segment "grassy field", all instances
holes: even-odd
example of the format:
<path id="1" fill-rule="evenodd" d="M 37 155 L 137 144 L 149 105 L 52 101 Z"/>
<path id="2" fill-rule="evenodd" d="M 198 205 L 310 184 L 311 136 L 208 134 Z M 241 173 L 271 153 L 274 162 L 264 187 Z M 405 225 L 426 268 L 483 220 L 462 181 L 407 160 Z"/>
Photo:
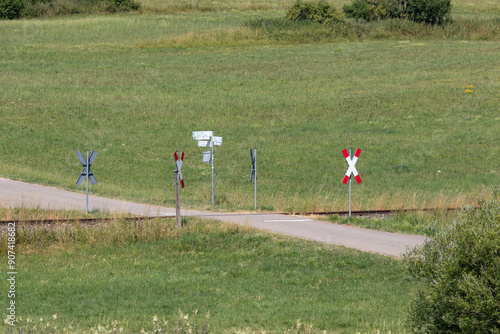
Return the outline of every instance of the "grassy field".
<path id="1" fill-rule="evenodd" d="M 2 175 L 75 189 L 74 182 L 80 168 L 74 154 L 77 150 L 96 149 L 100 153 L 94 167 L 99 183 L 92 191 L 105 195 L 172 205 L 173 195 L 169 188 L 173 166 L 172 152 L 177 149 L 186 151 L 184 173 L 188 186 L 183 193 L 184 202 L 197 207 L 210 201 L 210 169 L 201 163 L 201 150 L 191 138 L 191 131 L 212 129 L 224 138 L 224 145 L 216 149 L 217 203 L 221 206 L 244 209 L 252 204 L 252 187 L 247 180 L 249 172 L 248 147 L 259 147 L 260 204 L 270 209 L 291 210 L 345 208 L 346 189 L 340 181 L 347 166 L 339 151 L 349 146 L 363 148 L 358 166 L 365 183 L 354 187 L 355 206 L 365 208 L 409 206 L 458 205 L 474 197 L 486 187 L 498 184 L 499 176 L 496 157 L 498 150 L 498 69 L 490 67 L 498 60 L 498 42 L 403 41 L 350 44 L 249 47 L 208 47 L 194 49 L 137 48 L 119 39 L 117 45 L 111 41 L 120 33 L 130 36 L 131 31 L 102 29 L 111 24 L 124 25 L 132 19 L 147 25 L 152 18 L 121 17 L 7 23 L 28 26 L 20 30 L 20 35 L 32 34 L 32 44 L 18 43 L 7 49 L 3 74 Z M 69 28 L 63 41 L 53 42 L 54 34 L 67 25 L 89 32 L 83 38 Z"/>
<path id="2" fill-rule="evenodd" d="M 291 211 L 345 209 L 347 205 L 347 187 L 340 183 L 347 167 L 340 150 L 350 147 L 363 149 L 357 166 L 364 183 L 353 186 L 354 209 L 433 207 L 459 206 L 473 201 L 480 194 L 500 185 L 499 163 L 499 75 L 498 4 L 482 0 L 472 9 L 464 2 L 458 2 L 453 12 L 459 17 L 479 17 L 489 27 L 488 40 L 410 36 L 403 38 L 343 39 L 333 43 L 307 43 L 302 40 L 276 40 L 270 32 L 248 29 L 248 21 L 280 18 L 282 5 L 269 2 L 259 6 L 269 10 L 251 11 L 245 2 L 229 2 L 217 10 L 158 15 L 81 16 L 0 23 L 0 113 L 2 120 L 0 127 L 0 175 L 80 191 L 75 183 L 81 168 L 75 154 L 77 150 L 97 150 L 99 154 L 93 168 L 99 183 L 90 189 L 95 194 L 173 206 L 173 151 L 178 150 L 186 153 L 183 171 L 187 186 L 181 193 L 183 206 L 210 209 L 211 186 L 210 167 L 201 163 L 202 151 L 190 137 L 193 130 L 213 130 L 225 143 L 215 149 L 216 203 L 218 209 L 247 210 L 253 209 L 253 186 L 248 182 L 250 169 L 249 147 L 257 147 L 259 152 L 259 209 Z M 143 3 L 165 12 L 152 1 Z"/>
<path id="3" fill-rule="evenodd" d="M 363 149 L 357 166 L 364 183 L 353 185 L 353 209 L 433 207 L 457 207 L 471 202 L 499 185 L 500 73 L 500 4 L 496 1 L 453 1 L 453 25 L 432 28 L 393 21 L 366 24 L 350 22 L 348 28 L 288 25 L 279 20 L 293 0 L 160 1 L 144 0 L 141 14 L 75 16 L 44 19 L 0 22 L 0 176 L 81 191 L 75 184 L 81 168 L 75 152 L 96 149 L 99 153 L 92 168 L 99 183 L 90 189 L 93 194 L 173 206 L 173 151 L 186 151 L 183 169 L 186 187 L 181 194 L 182 206 L 210 210 L 210 166 L 202 164 L 202 150 L 191 137 L 192 130 L 212 130 L 225 141 L 215 151 L 217 210 L 253 210 L 253 185 L 248 182 L 250 170 L 249 147 L 258 147 L 259 209 L 281 211 L 347 209 L 347 187 L 340 183 L 347 168 L 341 150 L 350 147 Z M 154 331 L 205 324 L 207 314 L 212 333 L 296 333 L 300 332 L 329 333 L 404 333 L 404 319 L 414 286 L 406 280 L 402 264 L 396 260 L 337 247 L 271 235 L 225 224 L 188 219 L 180 232 L 169 220 L 158 220 L 135 225 L 118 221 L 94 228 L 60 226 L 52 230 L 18 228 L 16 262 L 18 267 L 17 296 L 20 332 Z M 410 233 L 428 233 L 429 221 L 452 221 L 456 214 L 439 211 L 425 214 L 401 214 L 391 219 L 355 221 L 332 217 L 333 222 Z M 83 217 L 83 213 L 19 209 L 0 209 L 1 218 Z M 6 255 L 6 236 L 2 234 L 0 253 Z M 8 291 L 7 280 L 1 280 L 0 291 Z M 349 1 L 334 1 L 338 8 Z M 7 272 L 6 259 L 1 267 Z"/>
<path id="4" fill-rule="evenodd" d="M 193 11 L 227 11 L 236 10 L 240 11 L 245 10 L 287 10 L 296 0 L 282 0 L 278 1 L 264 0 L 227 0 L 210 2 L 197 0 L 170 1 L 160 0 L 140 0 L 144 12 L 159 13 L 165 13 Z M 454 16 L 465 15 L 472 15 L 479 14 L 483 15 L 487 13 L 495 15 L 500 14 L 500 5 L 497 1 L 491 0 L 481 0 L 472 2 L 469 0 L 452 0 L 453 12 Z M 334 0 L 328 2 L 339 9 L 344 5 L 353 2 L 349 0 Z"/>
<path id="5" fill-rule="evenodd" d="M 378 329 L 383 333 L 405 333 L 403 324 L 412 289 L 411 283 L 407 281 L 400 261 L 376 255 L 254 231 L 245 227 L 188 219 L 182 230 L 176 229 L 173 220 L 158 220 L 136 225 L 119 221 L 90 228 L 77 225 L 72 227 L 62 225 L 48 230 L 18 227 L 17 264 L 18 275 L 16 304 L 19 332 L 92 332 L 99 329 L 117 333 L 121 327 L 127 333 L 169 328 L 169 332 L 178 327 L 178 310 L 189 315 L 184 325 L 203 327 L 207 313 L 211 333 L 309 333 L 305 330 L 312 326 L 312 333 L 375 333 Z M 7 291 L 7 280 L 1 280 L 0 289 Z M 301 331 L 296 330 L 298 322 L 302 323 Z M 1 252 L 4 256 L 6 251 L 2 246 Z M 2 245 L 7 244 L 2 235 Z"/>

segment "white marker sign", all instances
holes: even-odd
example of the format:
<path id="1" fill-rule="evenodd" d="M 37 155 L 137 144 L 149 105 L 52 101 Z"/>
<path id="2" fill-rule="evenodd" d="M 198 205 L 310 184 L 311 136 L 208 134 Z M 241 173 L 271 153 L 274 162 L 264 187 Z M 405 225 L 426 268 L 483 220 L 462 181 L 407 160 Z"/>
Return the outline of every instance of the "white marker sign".
<path id="1" fill-rule="evenodd" d="M 218 145 L 218 146 L 222 145 L 222 137 L 213 136 L 213 131 L 193 131 L 192 134 L 193 139 L 198 141 L 198 147 L 210 147 L 211 151 L 207 152 L 203 152 L 203 163 L 211 163 L 212 167 L 212 205 L 214 205 L 214 145 Z"/>
<path id="2" fill-rule="evenodd" d="M 214 136 L 213 138 L 212 136 L 212 140 L 215 146 L 216 145 L 221 146 L 222 144 L 223 139 L 222 137 L 218 137 Z"/>
<path id="3" fill-rule="evenodd" d="M 192 135 L 194 140 L 210 140 L 213 135 L 213 131 L 193 131 Z"/>
<path id="4" fill-rule="evenodd" d="M 202 140 L 198 141 L 198 146 L 201 147 L 209 147 L 211 146 L 211 142 L 209 141 L 200 141 Z"/>

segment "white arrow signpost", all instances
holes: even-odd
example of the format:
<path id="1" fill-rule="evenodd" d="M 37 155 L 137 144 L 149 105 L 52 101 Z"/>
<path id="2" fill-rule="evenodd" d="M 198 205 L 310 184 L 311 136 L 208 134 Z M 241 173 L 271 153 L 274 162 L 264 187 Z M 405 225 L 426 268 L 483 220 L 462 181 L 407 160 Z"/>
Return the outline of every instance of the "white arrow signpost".
<path id="1" fill-rule="evenodd" d="M 355 165 L 358 159 L 361 152 L 361 148 L 357 148 L 357 149 L 353 158 L 351 160 L 351 150 L 349 147 L 349 153 L 345 148 L 342 152 L 346 160 L 349 167 L 348 168 L 345 174 L 343 181 L 344 184 L 348 184 L 346 183 L 349 182 L 349 217 L 351 217 L 351 174 L 353 174 L 358 184 L 362 182 L 362 181 L 355 167 Z"/>
<path id="2" fill-rule="evenodd" d="M 206 158 L 208 152 L 204 152 L 204 156 L 203 163 L 211 163 L 212 169 L 212 205 L 214 205 L 214 145 L 218 145 L 218 146 L 222 145 L 222 137 L 217 137 L 213 135 L 213 131 L 193 131 L 192 135 L 193 139 L 198 141 L 198 147 L 211 147 L 211 158 L 208 162 Z"/>

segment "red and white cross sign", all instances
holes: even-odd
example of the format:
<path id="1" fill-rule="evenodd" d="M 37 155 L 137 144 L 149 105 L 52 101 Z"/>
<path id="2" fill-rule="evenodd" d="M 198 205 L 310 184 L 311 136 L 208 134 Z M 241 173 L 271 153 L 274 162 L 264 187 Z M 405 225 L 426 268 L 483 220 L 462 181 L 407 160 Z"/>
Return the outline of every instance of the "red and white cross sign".
<path id="1" fill-rule="evenodd" d="M 176 165 L 176 167 L 179 173 L 179 177 L 182 188 L 184 188 L 184 183 L 182 174 L 181 170 L 184 156 L 184 152 L 181 152 L 180 160 L 179 158 L 177 150 L 174 154 Z"/>
<path id="2" fill-rule="evenodd" d="M 353 158 L 351 159 L 347 150 L 345 148 L 342 152 L 349 166 L 344 177 L 343 182 L 346 185 L 350 177 L 351 173 L 353 173 L 358 184 L 362 182 L 362 181 L 355 167 L 355 165 L 358 159 L 361 152 L 361 149 L 357 148 L 357 149 Z"/>

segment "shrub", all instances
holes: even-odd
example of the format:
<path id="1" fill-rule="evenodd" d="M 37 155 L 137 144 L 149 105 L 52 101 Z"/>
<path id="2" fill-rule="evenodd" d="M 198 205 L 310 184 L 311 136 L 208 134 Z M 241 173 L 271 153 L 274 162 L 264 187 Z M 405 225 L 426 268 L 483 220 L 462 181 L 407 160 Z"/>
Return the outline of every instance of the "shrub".
<path id="1" fill-rule="evenodd" d="M 459 218 L 452 226 L 438 231 L 429 242 L 405 254 L 405 262 L 409 272 L 413 278 L 422 283 L 421 291 L 417 295 L 410 308 L 408 320 L 408 325 L 413 332 L 426 333 L 500 333 L 500 201 L 497 193 L 492 200 L 481 200 L 478 208 L 464 209 Z"/>
<path id="2" fill-rule="evenodd" d="M 363 19 L 367 21 L 374 20 L 379 20 L 389 18 L 402 18 L 417 22 L 429 24 L 439 24 L 443 23 L 449 19 L 449 15 L 451 8 L 451 0 L 355 0 L 349 5 L 345 5 L 343 9 L 347 17 L 359 19 Z"/>
<path id="3" fill-rule="evenodd" d="M 0 0 L 0 19 L 17 19 L 21 17 L 21 14 L 24 8 L 24 4 L 22 0 Z"/>
<path id="4" fill-rule="evenodd" d="M 355 0 L 352 4 L 348 5 L 344 5 L 343 9 L 347 17 L 366 20 L 366 21 L 386 19 L 390 16 L 388 0 Z"/>
<path id="5" fill-rule="evenodd" d="M 5 15 L 5 18 L 14 19 L 23 17 L 30 18 L 45 16 L 52 16 L 78 14 L 100 13 L 107 12 L 116 13 L 114 12 L 139 10 L 140 4 L 134 0 L 0 0 L 0 18 L 4 17 L 3 12 L 10 13 L 15 12 L 15 15 L 10 14 L 9 16 Z"/>
<path id="6" fill-rule="evenodd" d="M 319 23 L 334 22 L 340 22 L 344 20 L 344 17 L 342 13 L 337 11 L 336 9 L 325 2 L 324 1 L 320 1 L 316 3 L 310 2 L 303 2 L 299 0 L 287 11 L 286 18 L 293 21 L 310 21 Z"/>
<path id="7" fill-rule="evenodd" d="M 428 24 L 441 24 L 449 19 L 449 15 L 451 8 L 451 0 L 407 0 L 406 4 L 402 4 L 402 7 L 406 7 L 406 12 L 402 16 L 406 17 L 411 20 L 417 22 L 422 22 Z"/>
<path id="8" fill-rule="evenodd" d="M 129 11 L 134 10 L 138 10 L 140 7 L 139 3 L 138 3 L 133 0 L 113 0 L 109 1 L 109 4 L 106 9 L 110 12 Z"/>

